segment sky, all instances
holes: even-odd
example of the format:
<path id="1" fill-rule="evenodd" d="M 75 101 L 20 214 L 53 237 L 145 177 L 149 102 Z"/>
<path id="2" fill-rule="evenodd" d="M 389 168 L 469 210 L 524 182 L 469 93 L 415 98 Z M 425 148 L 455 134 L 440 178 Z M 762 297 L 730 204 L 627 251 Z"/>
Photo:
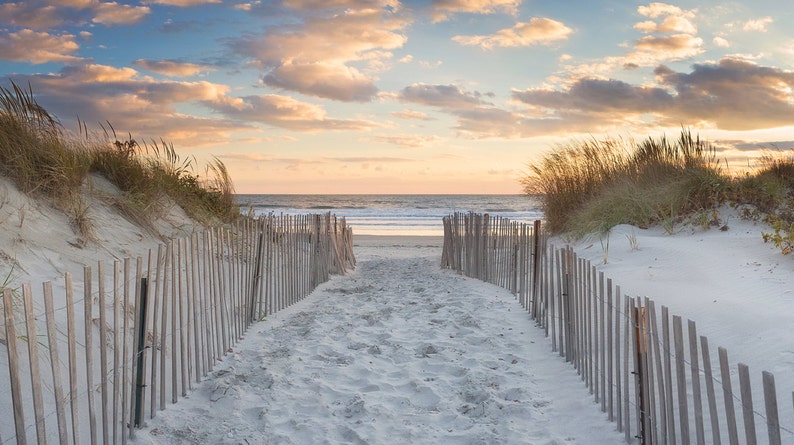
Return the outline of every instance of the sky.
<path id="1" fill-rule="evenodd" d="M 57 117 L 67 130 L 78 131 L 78 118 L 99 134 L 102 123 L 141 142 L 166 141 L 201 165 L 216 157 L 228 167 L 238 193 L 465 193 L 504 194 L 522 193 L 521 181 L 532 164 L 559 145 L 593 137 L 635 139 L 676 135 L 685 127 L 716 146 L 729 166 L 747 165 L 767 150 L 794 149 L 794 9 L 777 0 L 642 2 L 622 0 L 411 0 L 146 0 L 131 2 L 84 0 L 43 0 L 0 3 L 0 86 L 30 85 L 38 103 Z"/>

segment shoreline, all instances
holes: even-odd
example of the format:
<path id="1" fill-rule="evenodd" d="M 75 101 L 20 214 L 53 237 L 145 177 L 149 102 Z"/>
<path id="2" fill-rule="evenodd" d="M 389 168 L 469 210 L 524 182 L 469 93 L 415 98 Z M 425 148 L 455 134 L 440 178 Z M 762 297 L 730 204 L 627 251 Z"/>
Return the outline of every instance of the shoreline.
<path id="1" fill-rule="evenodd" d="M 442 248 L 444 237 L 440 235 L 434 236 L 406 235 L 357 235 L 354 230 L 353 237 L 353 247 L 435 247 Z"/>

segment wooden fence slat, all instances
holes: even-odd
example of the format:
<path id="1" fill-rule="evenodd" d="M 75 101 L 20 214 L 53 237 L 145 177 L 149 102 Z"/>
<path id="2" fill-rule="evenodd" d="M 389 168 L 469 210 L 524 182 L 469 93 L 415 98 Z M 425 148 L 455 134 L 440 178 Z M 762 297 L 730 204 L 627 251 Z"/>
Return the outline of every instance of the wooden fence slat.
<path id="1" fill-rule="evenodd" d="M 64 406 L 64 397 L 61 374 L 57 333 L 55 322 L 55 314 L 53 300 L 52 283 L 48 281 L 43 284 L 46 323 L 53 383 L 53 388 L 55 401 L 59 440 L 61 444 L 68 444 L 68 437 L 67 425 Z"/>
<path id="2" fill-rule="evenodd" d="M 762 374 L 764 391 L 765 409 L 767 420 L 767 427 L 770 445 L 781 445 L 781 438 L 778 411 L 776 396 L 775 383 L 774 376 L 765 370 Z"/>
<path id="3" fill-rule="evenodd" d="M 700 336 L 702 357 L 703 359 L 704 379 L 706 384 L 710 419 L 712 432 L 712 441 L 714 445 L 721 445 L 719 416 L 717 410 L 717 406 L 713 375 L 709 353 L 708 339 L 704 336 Z"/>
<path id="4" fill-rule="evenodd" d="M 734 396 L 732 390 L 730 371 L 727 353 L 726 349 L 719 347 L 718 350 L 723 391 L 723 395 L 730 445 L 739 445 L 737 423 L 734 404 Z"/>
<path id="5" fill-rule="evenodd" d="M 664 340 L 664 361 L 665 397 L 667 409 L 667 429 L 671 445 L 675 445 L 677 440 L 675 424 L 675 402 L 673 390 L 673 385 L 674 377 L 672 371 L 672 367 L 671 360 L 674 348 L 671 347 L 669 319 L 669 312 L 667 306 L 662 306 L 662 336 Z"/>
<path id="6" fill-rule="evenodd" d="M 632 329 L 631 320 L 631 309 L 630 305 L 631 299 L 628 295 L 624 295 L 624 331 L 623 335 L 624 341 L 623 365 L 624 371 L 624 389 L 623 387 L 624 421 L 623 425 L 627 443 L 631 437 L 631 425 L 630 378 L 631 374 L 630 365 Z"/>
<path id="7" fill-rule="evenodd" d="M 29 356 L 29 371 L 31 379 L 37 441 L 40 444 L 46 444 L 46 428 L 41 381 L 41 377 L 38 350 L 38 339 L 32 300 L 33 296 L 30 284 L 24 284 L 22 287 L 24 308 L 26 323 L 27 340 Z"/>
<path id="8" fill-rule="evenodd" d="M 113 380 L 114 384 L 113 397 L 113 444 L 118 443 L 119 432 L 122 423 L 120 417 L 120 399 L 123 382 L 121 382 L 121 357 L 119 353 L 121 350 L 121 327 L 120 320 L 121 312 L 122 294 L 121 290 L 123 285 L 121 281 L 121 263 L 116 259 L 113 268 L 113 319 L 114 343 Z"/>
<path id="9" fill-rule="evenodd" d="M 202 342 L 203 336 L 203 328 L 200 315 L 201 309 L 201 300 L 199 286 L 197 256 L 197 234 L 193 234 L 190 238 L 190 255 L 189 255 L 191 267 L 192 311 L 194 348 L 195 354 L 195 382 L 199 383 L 204 374 L 203 363 L 204 363 Z"/>
<path id="10" fill-rule="evenodd" d="M 683 339 L 682 320 L 680 316 L 673 316 L 673 330 L 676 370 L 676 385 L 678 392 L 678 406 L 681 437 L 681 443 L 684 445 L 689 445 L 690 441 L 687 393 L 687 386 L 685 370 L 684 345 Z"/>
<path id="11" fill-rule="evenodd" d="M 745 445 L 755 445 L 757 442 L 752 395 L 752 391 L 750 383 L 749 367 L 743 363 L 738 363 L 738 369 L 740 388 L 741 400 L 743 416 L 745 432 Z"/>
<path id="12" fill-rule="evenodd" d="M 159 345 L 160 349 L 160 368 L 159 372 L 160 376 L 159 391 L 159 409 L 164 410 L 166 406 L 166 399 L 167 389 L 166 385 L 167 379 L 167 362 L 168 355 L 167 348 L 168 316 L 169 290 L 172 286 L 174 280 L 173 273 L 173 240 L 167 244 L 164 262 L 162 289 L 162 307 L 161 324 Z"/>
<path id="13" fill-rule="evenodd" d="M 179 303 L 179 293 L 177 288 L 181 286 L 179 279 L 178 270 L 181 266 L 179 259 L 179 247 L 178 242 L 172 242 L 171 263 L 171 290 L 170 294 L 171 300 L 171 327 L 170 331 L 171 345 L 171 358 L 170 362 L 171 374 L 171 403 L 174 404 L 178 402 L 178 342 L 177 342 L 179 330 L 178 329 L 177 318 Z"/>
<path id="14" fill-rule="evenodd" d="M 122 355 L 120 361 L 122 375 L 121 380 L 122 391 L 121 392 L 121 405 L 120 432 L 122 444 L 126 444 L 128 437 L 127 430 L 124 423 L 128 417 L 128 392 L 129 386 L 128 369 L 130 365 L 128 350 L 128 325 L 130 302 L 130 258 L 125 258 L 123 262 L 123 289 L 122 312 L 121 351 Z"/>
<path id="15" fill-rule="evenodd" d="M 18 445 L 23 445 L 27 443 L 27 439 L 25 427 L 24 412 L 22 401 L 19 371 L 19 358 L 17 346 L 17 339 L 15 323 L 15 319 L 13 311 L 13 294 L 11 289 L 6 288 L 3 292 L 4 313 L 10 380 L 16 437 Z"/>
<path id="16" fill-rule="evenodd" d="M 659 333 L 659 326 L 657 322 L 656 306 L 653 300 L 648 301 L 650 333 L 653 346 L 652 352 L 655 357 L 655 364 L 656 378 L 658 389 L 659 418 L 656 423 L 661 437 L 661 443 L 668 443 L 669 439 L 668 432 L 668 427 L 666 389 L 666 384 L 663 372 L 663 358 L 661 344 L 661 339 Z"/>
<path id="17" fill-rule="evenodd" d="M 643 327 L 642 326 L 645 363 L 644 362 L 646 376 L 645 389 L 648 395 L 647 404 L 648 430 L 650 430 L 650 441 L 648 442 L 653 444 L 658 443 L 658 420 L 656 407 L 655 376 L 653 365 L 654 361 L 654 351 L 650 343 L 654 340 L 651 334 L 650 319 L 650 314 L 648 307 L 650 304 L 650 299 L 646 296 L 644 300 Z"/>
<path id="18" fill-rule="evenodd" d="M 80 444 L 79 424 L 78 389 L 78 380 L 76 350 L 76 337 L 77 337 L 75 320 L 74 307 L 73 281 L 71 273 L 66 272 L 64 278 L 67 318 L 67 338 L 69 362 L 69 392 L 70 410 L 72 429 L 72 444 Z"/>
<path id="19" fill-rule="evenodd" d="M 615 388 L 616 394 L 615 396 L 616 406 L 617 428 L 618 432 L 623 431 L 623 412 L 622 381 L 625 375 L 621 373 L 621 350 L 624 356 L 626 352 L 625 343 L 623 348 L 621 349 L 621 329 L 623 317 L 621 317 L 620 306 L 622 297 L 620 285 L 615 287 L 615 307 L 614 309 L 616 314 L 615 319 L 615 376 L 616 380 Z"/>
<path id="20" fill-rule="evenodd" d="M 606 341 L 607 349 L 607 366 L 608 410 L 608 418 L 610 422 L 614 421 L 614 371 L 615 367 L 613 353 L 613 316 L 614 312 L 613 301 L 613 286 L 611 278 L 607 278 L 607 320 L 606 325 L 607 337 Z"/>
<path id="21" fill-rule="evenodd" d="M 606 393 L 606 361 L 605 304 L 605 277 L 603 272 L 598 272 L 598 301 L 599 305 L 598 328 L 597 330 L 599 339 L 598 358 L 598 366 L 600 381 L 600 387 L 601 391 L 600 398 L 602 412 L 606 412 L 607 408 Z"/>
<path id="22" fill-rule="evenodd" d="M 690 354 L 691 381 L 692 387 L 694 410 L 694 415 L 696 431 L 696 437 L 698 445 L 705 445 L 705 440 L 703 420 L 702 395 L 700 383 L 700 372 L 698 355 L 697 336 L 696 324 L 693 320 L 688 320 L 688 334 Z"/>
<path id="23" fill-rule="evenodd" d="M 188 350 L 189 340 L 187 340 L 187 334 L 189 330 L 187 326 L 186 311 L 186 296 L 184 292 L 185 275 L 183 275 L 183 269 L 187 270 L 184 250 L 185 246 L 182 238 L 177 241 L 178 255 L 177 280 L 178 296 L 176 296 L 176 301 L 178 309 L 179 345 L 179 358 L 181 391 L 181 396 L 185 397 L 189 388 L 189 376 L 188 363 L 189 365 Z"/>
<path id="24" fill-rule="evenodd" d="M 143 406 L 136 406 L 138 390 L 143 391 L 143 388 L 138 388 L 138 360 L 142 359 L 138 356 L 143 352 L 138 350 L 138 342 L 140 330 L 145 330 L 145 326 L 141 326 L 142 316 L 140 310 L 142 302 L 146 297 L 142 295 L 142 286 L 143 270 L 142 257 L 138 256 L 136 260 L 135 283 L 134 292 L 131 299 L 134 303 L 134 309 L 131 344 L 130 347 L 130 379 L 127 385 L 130 391 L 128 426 L 128 434 L 129 438 L 134 438 L 134 433 L 136 426 L 136 417 L 137 413 Z"/>
<path id="25" fill-rule="evenodd" d="M 157 350 L 162 344 L 159 339 L 158 321 L 160 306 L 160 292 L 164 275 L 163 267 L 164 255 L 164 246 L 162 243 L 158 245 L 155 281 L 149 285 L 154 287 L 152 306 L 152 330 L 150 388 L 150 416 L 153 420 L 156 416 L 156 411 L 158 380 L 158 362 L 159 354 Z"/>
<path id="26" fill-rule="evenodd" d="M 181 309 L 184 313 L 182 317 L 183 342 L 182 347 L 184 360 L 187 362 L 183 366 L 186 370 L 183 378 L 186 382 L 187 389 L 183 395 L 187 395 L 187 391 L 192 390 L 193 362 L 193 352 L 192 348 L 193 330 L 194 324 L 191 316 L 192 312 L 192 306 L 193 290 L 191 283 L 193 279 L 192 272 L 192 262 L 188 250 L 189 238 L 184 238 L 182 244 L 184 270 L 184 280 L 179 280 L 184 282 L 184 299 L 180 299 L 183 307 Z"/>
<path id="27" fill-rule="evenodd" d="M 103 261 L 98 261 L 97 268 L 98 292 L 99 326 L 100 371 L 101 411 L 102 425 L 103 443 L 109 443 L 110 437 L 110 433 L 109 428 L 112 427 L 109 420 L 108 406 L 109 402 L 108 397 L 108 380 L 107 331 L 106 308 L 105 270 Z"/>
<path id="28" fill-rule="evenodd" d="M 84 321 L 86 376 L 86 385 L 89 415 L 90 444 L 95 445 L 97 444 L 96 415 L 94 405 L 94 378 L 92 321 L 93 317 L 92 300 L 92 275 L 90 267 L 84 267 Z"/>

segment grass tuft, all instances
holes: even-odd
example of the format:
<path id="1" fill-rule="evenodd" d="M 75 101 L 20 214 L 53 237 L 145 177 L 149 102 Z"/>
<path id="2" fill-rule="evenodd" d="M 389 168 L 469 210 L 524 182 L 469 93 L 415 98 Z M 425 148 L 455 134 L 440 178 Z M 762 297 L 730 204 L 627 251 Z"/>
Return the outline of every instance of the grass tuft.
<path id="1" fill-rule="evenodd" d="M 683 213 L 709 208 L 724 199 L 729 181 L 722 175 L 713 147 L 687 130 L 682 130 L 678 139 L 672 141 L 663 136 L 657 139 L 649 138 L 639 143 L 629 140 L 608 138 L 602 140 L 592 139 L 563 145 L 545 156 L 539 163 L 530 165 L 531 172 L 522 182 L 527 193 L 540 195 L 548 227 L 553 232 L 571 232 L 578 236 L 595 232 L 602 234 L 618 224 L 625 223 L 645 227 Z"/>
<path id="2" fill-rule="evenodd" d="M 163 141 L 141 146 L 131 135 L 121 140 L 110 123 L 103 127 L 105 138 L 92 138 L 85 124 L 79 121 L 81 138 L 68 138 L 58 120 L 37 103 L 30 85 L 25 89 L 12 82 L 10 87 L 0 87 L 0 174 L 9 179 L 23 192 L 49 199 L 68 216 L 74 228 L 85 242 L 93 239 L 88 206 L 82 201 L 81 190 L 90 172 L 101 174 L 123 192 L 123 196 L 114 203 L 128 218 L 145 227 L 153 228 L 153 221 L 163 210 L 164 198 L 169 198 L 184 209 L 189 216 L 204 224 L 214 224 L 232 221 L 240 214 L 232 199 L 233 185 L 225 165 L 216 158 L 207 168 L 207 177 L 203 178 L 194 173 L 195 158 L 181 158 L 170 144 Z"/>

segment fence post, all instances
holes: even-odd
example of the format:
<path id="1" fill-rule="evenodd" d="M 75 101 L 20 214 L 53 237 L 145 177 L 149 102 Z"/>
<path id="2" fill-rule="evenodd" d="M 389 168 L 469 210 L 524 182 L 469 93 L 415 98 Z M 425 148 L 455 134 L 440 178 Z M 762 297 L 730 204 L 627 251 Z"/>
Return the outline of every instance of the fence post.
<path id="1" fill-rule="evenodd" d="M 538 297 L 539 281 L 540 259 L 540 244 L 541 220 L 535 220 L 533 234 L 534 242 L 532 258 L 533 258 L 533 272 L 532 270 L 533 278 L 532 301 L 533 306 Z M 537 317 L 537 313 L 532 315 Z"/>
<path id="2" fill-rule="evenodd" d="M 259 233 L 256 258 L 254 268 L 254 282 L 252 282 L 249 309 L 248 324 L 249 324 L 255 321 L 255 307 L 256 297 L 259 293 L 261 277 L 261 267 L 263 251 L 264 233 L 265 232 L 261 231 Z"/>
<path id="3" fill-rule="evenodd" d="M 634 373 L 637 379 L 636 394 L 638 400 L 637 405 L 640 415 L 638 421 L 638 427 L 639 431 L 637 437 L 642 445 L 648 444 L 646 430 L 647 416 L 645 399 L 644 382 L 643 367 L 645 351 L 645 325 L 644 321 L 645 315 L 645 307 L 633 307 L 632 318 L 635 334 L 636 361 Z"/>
<path id="4" fill-rule="evenodd" d="M 144 387 L 144 368 L 143 351 L 145 347 L 146 333 L 146 316 L 148 288 L 148 280 L 145 276 L 140 279 L 140 289 L 138 315 L 138 322 L 136 327 L 137 335 L 137 347 L 134 355 L 137 369 L 135 383 L 134 427 L 140 427 L 142 418 L 142 402 Z"/>
<path id="5" fill-rule="evenodd" d="M 3 293 L 4 316 L 6 335 L 11 390 L 14 416 L 16 438 L 18 444 L 26 444 L 27 440 L 25 426 L 19 371 L 19 361 L 17 345 L 17 340 L 12 302 L 13 302 L 12 289 L 4 288 Z"/>

